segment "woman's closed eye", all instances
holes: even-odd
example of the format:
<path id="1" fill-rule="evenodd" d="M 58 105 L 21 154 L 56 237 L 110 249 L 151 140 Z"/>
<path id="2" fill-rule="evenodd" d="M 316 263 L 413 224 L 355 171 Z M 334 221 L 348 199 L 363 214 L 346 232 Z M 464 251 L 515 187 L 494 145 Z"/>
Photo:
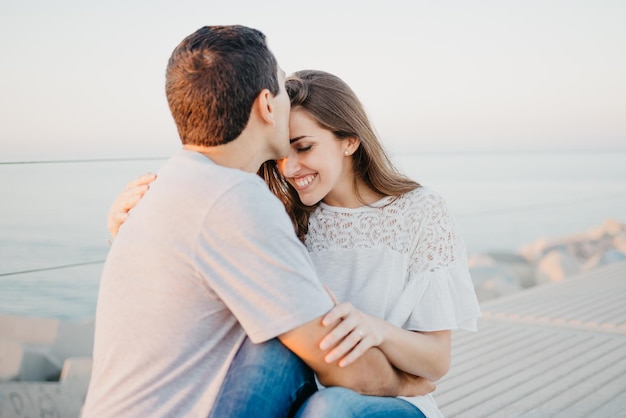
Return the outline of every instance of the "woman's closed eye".
<path id="1" fill-rule="evenodd" d="M 309 145 L 309 146 L 298 148 L 295 150 L 299 153 L 302 153 L 310 151 L 312 149 L 313 145 Z"/>

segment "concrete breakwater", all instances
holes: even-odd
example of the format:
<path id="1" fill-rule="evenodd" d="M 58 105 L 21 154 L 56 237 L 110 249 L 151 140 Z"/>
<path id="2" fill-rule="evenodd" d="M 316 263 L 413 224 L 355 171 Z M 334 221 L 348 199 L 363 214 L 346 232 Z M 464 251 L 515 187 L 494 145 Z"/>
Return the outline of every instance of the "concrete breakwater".
<path id="1" fill-rule="evenodd" d="M 62 321 L 55 319 L 0 315 L 0 417 L 56 417 L 61 418 L 78 417 L 85 398 L 91 371 L 91 360 L 94 334 L 94 321 L 79 323 Z"/>
<path id="2" fill-rule="evenodd" d="M 626 260 L 626 224 L 609 218 L 601 225 L 586 231 L 567 236 L 552 238 L 542 238 L 524 246 L 516 253 L 505 253 L 497 252 L 474 254 L 469 259 L 469 268 L 480 303 L 517 292 L 523 289 L 546 283 L 562 281 L 569 277 L 607 265 Z"/>

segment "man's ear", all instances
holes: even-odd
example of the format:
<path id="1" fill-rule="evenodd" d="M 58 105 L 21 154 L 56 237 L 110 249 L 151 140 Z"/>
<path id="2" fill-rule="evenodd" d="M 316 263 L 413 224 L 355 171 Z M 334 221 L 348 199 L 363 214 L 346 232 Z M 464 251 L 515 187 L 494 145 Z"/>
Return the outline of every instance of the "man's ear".
<path id="1" fill-rule="evenodd" d="M 274 124 L 275 122 L 274 107 L 273 105 L 274 101 L 274 97 L 271 92 L 267 89 L 263 89 L 254 101 L 252 110 L 259 118 L 267 123 Z"/>

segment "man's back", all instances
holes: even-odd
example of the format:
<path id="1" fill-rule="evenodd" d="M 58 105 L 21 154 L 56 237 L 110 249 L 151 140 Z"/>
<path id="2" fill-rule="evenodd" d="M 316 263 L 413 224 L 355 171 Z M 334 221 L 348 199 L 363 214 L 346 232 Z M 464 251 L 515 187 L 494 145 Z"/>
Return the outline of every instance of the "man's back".
<path id="1" fill-rule="evenodd" d="M 214 164 L 203 155 L 189 151 L 181 151 L 165 164 L 150 192 L 135 209 L 113 245 L 103 272 L 98 304 L 93 376 L 83 416 L 207 416 L 231 361 L 245 335 L 244 330 L 257 342 L 272 338 L 326 312 L 331 306 L 318 282 L 305 250 L 297 240 L 282 206 L 257 176 Z"/>

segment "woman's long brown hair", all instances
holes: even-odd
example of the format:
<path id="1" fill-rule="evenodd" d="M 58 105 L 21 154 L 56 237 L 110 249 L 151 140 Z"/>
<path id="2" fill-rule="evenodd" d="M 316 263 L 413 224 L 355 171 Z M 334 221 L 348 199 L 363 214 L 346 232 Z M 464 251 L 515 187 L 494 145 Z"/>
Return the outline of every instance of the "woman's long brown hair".
<path id="1" fill-rule="evenodd" d="M 286 80 L 286 86 L 290 99 L 292 109 L 298 108 L 307 111 L 322 127 L 334 133 L 338 141 L 351 137 L 360 139 L 360 145 L 352 156 L 355 176 L 354 190 L 358 198 L 362 200 L 357 188 L 357 180 L 361 181 L 369 188 L 379 194 L 396 197 L 419 187 L 418 183 L 399 173 L 388 157 L 371 124 L 361 103 L 353 91 L 343 80 L 327 72 L 312 70 L 305 70 L 297 72 Z M 283 203 L 293 223 L 298 236 L 303 243 L 308 230 L 309 217 L 319 204 L 308 206 L 302 204 L 296 191 L 279 172 L 275 161 L 269 161 L 262 165 L 258 173 L 266 182 L 271 190 Z"/>

